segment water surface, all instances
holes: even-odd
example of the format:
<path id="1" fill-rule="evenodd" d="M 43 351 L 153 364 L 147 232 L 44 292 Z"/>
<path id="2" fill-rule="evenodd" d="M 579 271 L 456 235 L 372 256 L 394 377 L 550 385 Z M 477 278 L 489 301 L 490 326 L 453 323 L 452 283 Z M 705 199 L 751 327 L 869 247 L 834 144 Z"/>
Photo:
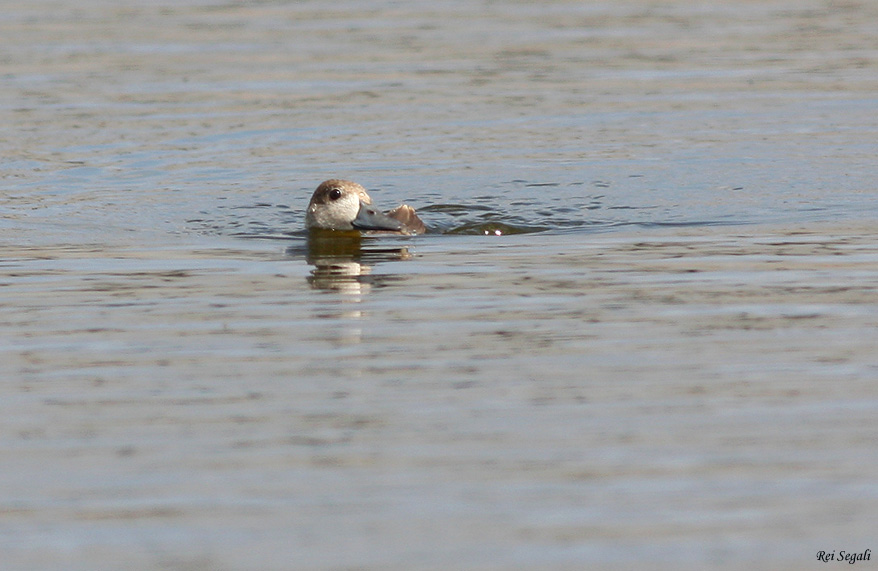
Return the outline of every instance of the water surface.
<path id="1" fill-rule="evenodd" d="M 2 24 L 0 239 L 1 418 L 0 551 L 8 569 L 206 569 L 619 568 L 805 568 L 818 551 L 873 549 L 876 506 L 876 287 L 875 183 L 878 14 L 870 3 L 770 2 L 735 4 L 612 2 L 291 3 L 115 2 L 92 0 L 71 5 L 43 0 L 6 8 Z M 310 244 L 301 224 L 309 195 L 320 181 L 334 176 L 357 180 L 387 209 L 404 200 L 418 209 L 431 231 L 425 235 Z"/>

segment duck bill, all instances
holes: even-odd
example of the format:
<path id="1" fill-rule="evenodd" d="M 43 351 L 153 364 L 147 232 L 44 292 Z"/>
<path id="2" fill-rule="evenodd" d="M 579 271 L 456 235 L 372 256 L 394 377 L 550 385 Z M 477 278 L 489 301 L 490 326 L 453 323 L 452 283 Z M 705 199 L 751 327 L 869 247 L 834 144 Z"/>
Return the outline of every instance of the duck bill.
<path id="1" fill-rule="evenodd" d="M 378 211 L 373 207 L 360 200 L 360 207 L 357 216 L 351 223 L 354 228 L 358 230 L 387 231 L 401 231 L 404 225 L 399 221 L 392 218 Z"/>

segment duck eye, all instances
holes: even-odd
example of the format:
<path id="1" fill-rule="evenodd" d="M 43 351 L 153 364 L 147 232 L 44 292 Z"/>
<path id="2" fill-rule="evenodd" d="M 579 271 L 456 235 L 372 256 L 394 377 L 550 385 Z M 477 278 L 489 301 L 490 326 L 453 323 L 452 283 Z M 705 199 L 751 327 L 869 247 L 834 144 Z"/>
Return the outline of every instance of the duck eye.
<path id="1" fill-rule="evenodd" d="M 329 193 L 329 198 L 334 201 L 337 200 L 341 197 L 342 193 L 339 189 L 332 189 Z"/>

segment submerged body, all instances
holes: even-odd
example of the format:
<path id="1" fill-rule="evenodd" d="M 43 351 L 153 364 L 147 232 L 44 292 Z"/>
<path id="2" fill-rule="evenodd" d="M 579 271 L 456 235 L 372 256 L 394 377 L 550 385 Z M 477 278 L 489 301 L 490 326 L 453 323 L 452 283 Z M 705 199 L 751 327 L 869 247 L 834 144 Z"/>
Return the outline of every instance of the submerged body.
<path id="1" fill-rule="evenodd" d="M 425 232 L 425 226 L 412 207 L 403 204 L 386 213 L 382 213 L 373 207 L 371 198 L 363 187 L 355 182 L 336 179 L 331 179 L 320 184 L 315 191 L 308 206 L 306 216 L 306 228 L 311 229 L 338 230 L 356 230 L 370 232 L 405 234 L 421 234 Z"/>

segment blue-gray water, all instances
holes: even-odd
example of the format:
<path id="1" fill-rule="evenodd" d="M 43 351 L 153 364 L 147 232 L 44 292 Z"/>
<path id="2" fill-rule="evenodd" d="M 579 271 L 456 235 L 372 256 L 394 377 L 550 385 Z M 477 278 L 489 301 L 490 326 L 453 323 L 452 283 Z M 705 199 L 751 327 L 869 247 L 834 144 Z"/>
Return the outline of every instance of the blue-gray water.
<path id="1" fill-rule="evenodd" d="M 872 3 L 775 0 L 757 3 L 515 2 L 173 3 L 85 1 L 74 5 L 42 1 L 6 7 L 0 27 L 0 245 L 1 417 L 0 552 L 8 569 L 136 569 L 687 568 L 805 568 L 820 551 L 872 549 L 878 503 L 876 437 L 878 242 L 874 175 L 878 136 L 878 13 Z M 431 231 L 423 236 L 314 246 L 302 230 L 303 209 L 317 183 L 332 176 L 357 180 L 387 209 L 404 200 L 418 209 Z"/>

